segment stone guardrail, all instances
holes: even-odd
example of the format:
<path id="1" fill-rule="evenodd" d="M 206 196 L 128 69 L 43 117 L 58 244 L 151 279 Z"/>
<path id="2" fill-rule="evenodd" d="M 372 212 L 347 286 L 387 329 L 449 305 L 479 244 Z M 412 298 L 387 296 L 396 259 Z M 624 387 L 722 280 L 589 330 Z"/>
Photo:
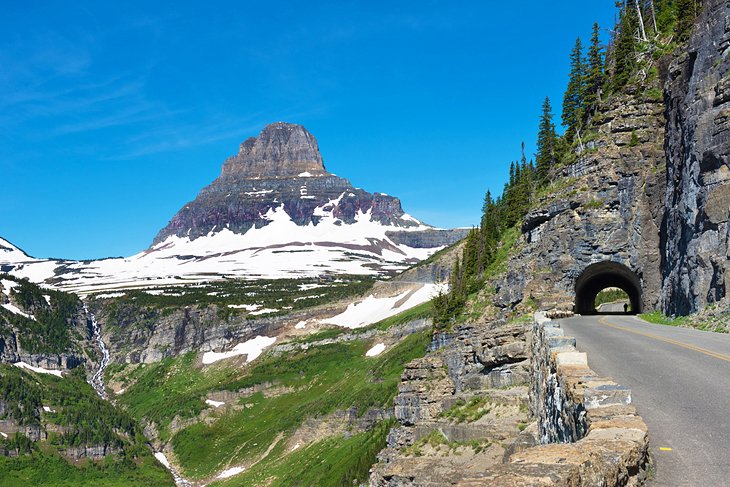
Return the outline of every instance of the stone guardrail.
<path id="1" fill-rule="evenodd" d="M 645 479 L 650 465 L 647 426 L 631 404 L 631 391 L 608 378 L 600 377 L 588 367 L 586 354 L 577 351 L 574 337 L 566 336 L 558 324 L 540 312 L 535 314 L 532 344 L 532 368 L 531 409 L 537 422 L 540 444 L 515 452 L 506 459 L 506 463 L 489 468 L 476 478 L 461 482 L 461 486 L 491 485 L 506 486 L 601 486 L 608 487 L 641 485 Z"/>

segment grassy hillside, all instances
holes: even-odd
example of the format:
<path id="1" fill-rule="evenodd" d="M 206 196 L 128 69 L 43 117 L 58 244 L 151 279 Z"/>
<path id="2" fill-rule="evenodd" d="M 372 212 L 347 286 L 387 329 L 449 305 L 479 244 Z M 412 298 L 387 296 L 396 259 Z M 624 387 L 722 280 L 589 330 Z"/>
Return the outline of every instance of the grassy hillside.
<path id="1" fill-rule="evenodd" d="M 134 418 L 155 422 L 163 442 L 169 441 L 183 474 L 192 479 L 210 479 L 226 468 L 242 465 L 248 468 L 235 478 L 236 485 L 256 485 L 265 479 L 273 485 L 292 485 L 292 479 L 311 479 L 301 485 L 350 485 L 353 479 L 364 480 L 377 452 L 383 447 L 388 424 L 384 419 L 365 431 L 354 429 L 348 437 L 339 432 L 308 442 L 293 452 L 289 441 L 307 420 L 326 418 L 336 412 L 357 408 L 357 416 L 369 410 L 391 407 L 405 363 L 423 355 L 430 340 L 430 331 L 408 335 L 376 357 L 366 357 L 366 352 L 378 341 L 372 338 L 320 345 L 300 342 L 297 348 L 286 353 L 264 355 L 245 367 L 235 358 L 203 367 L 194 353 L 143 366 L 117 365 L 109 370 L 109 375 L 127 384 L 125 390 L 117 399 Z M 371 328 L 386 328 L 428 313 L 428 305 L 375 325 Z M 205 403 L 207 395 L 222 391 L 235 393 L 219 410 Z M 236 393 L 254 387 L 262 389 L 257 392 Z M 180 424 L 190 424 L 185 427 L 173 427 Z"/>

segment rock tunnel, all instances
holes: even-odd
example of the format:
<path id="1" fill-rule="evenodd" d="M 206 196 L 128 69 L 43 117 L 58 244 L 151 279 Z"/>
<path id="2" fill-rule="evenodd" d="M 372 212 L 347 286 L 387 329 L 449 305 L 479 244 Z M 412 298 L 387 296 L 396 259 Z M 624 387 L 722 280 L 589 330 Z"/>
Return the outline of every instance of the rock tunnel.
<path id="1" fill-rule="evenodd" d="M 576 281 L 575 288 L 575 312 L 579 314 L 593 314 L 597 313 L 594 305 L 596 296 L 601 290 L 611 287 L 620 288 L 629 296 L 632 314 L 641 313 L 642 294 L 640 278 L 629 268 L 617 262 L 605 261 L 592 264 L 585 268 Z"/>

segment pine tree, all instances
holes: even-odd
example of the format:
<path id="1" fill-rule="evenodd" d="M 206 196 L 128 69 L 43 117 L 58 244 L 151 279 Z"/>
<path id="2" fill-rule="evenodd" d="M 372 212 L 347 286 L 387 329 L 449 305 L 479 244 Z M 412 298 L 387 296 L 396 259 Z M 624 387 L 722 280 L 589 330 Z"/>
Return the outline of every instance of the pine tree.
<path id="1" fill-rule="evenodd" d="M 618 28 L 618 33 L 613 53 L 614 69 L 612 80 L 612 88 L 617 91 L 624 87 L 628 82 L 634 72 L 636 65 L 636 56 L 638 20 L 636 10 L 626 5 L 621 11 L 621 16 Z"/>
<path id="2" fill-rule="evenodd" d="M 664 34 L 668 33 L 673 25 L 674 25 L 676 14 L 672 0 L 655 0 L 654 4 L 656 12 L 657 30 Z"/>
<path id="3" fill-rule="evenodd" d="M 594 23 L 588 53 L 587 70 L 585 84 L 585 95 L 584 100 L 585 114 L 589 116 L 594 113 L 600 100 L 603 87 L 605 81 L 603 56 L 599 35 L 599 27 L 598 23 Z"/>
<path id="4" fill-rule="evenodd" d="M 688 39 L 692 29 L 693 24 L 699 9 L 698 0 L 675 0 L 676 17 L 677 21 L 675 29 L 675 32 L 679 41 L 683 41 Z"/>
<path id="5" fill-rule="evenodd" d="M 555 151 L 556 147 L 557 137 L 553 120 L 552 106 L 548 97 L 546 97 L 543 103 L 539 125 L 537 145 L 536 163 L 537 167 L 537 176 L 539 184 L 546 184 L 551 168 L 555 165 L 556 155 Z"/>
<path id="6" fill-rule="evenodd" d="M 577 38 L 573 49 L 570 55 L 570 64 L 571 68 L 568 86 L 564 96 L 562 110 L 562 122 L 566 129 L 566 135 L 570 141 L 581 123 L 583 118 L 586 74 L 586 64 L 583 57 L 581 38 Z"/>

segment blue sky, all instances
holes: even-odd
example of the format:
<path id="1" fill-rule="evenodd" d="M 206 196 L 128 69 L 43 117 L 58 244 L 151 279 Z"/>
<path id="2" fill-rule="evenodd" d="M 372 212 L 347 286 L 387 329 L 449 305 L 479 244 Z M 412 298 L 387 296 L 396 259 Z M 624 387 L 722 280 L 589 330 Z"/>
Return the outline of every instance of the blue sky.
<path id="1" fill-rule="evenodd" d="M 400 196 L 405 210 L 428 223 L 444 227 L 476 225 L 485 191 L 501 192 L 510 161 L 518 158 L 523 139 L 532 155 L 542 98 L 549 94 L 558 113 L 568 75 L 568 55 L 577 35 L 587 41 L 594 20 L 606 28 L 614 24 L 614 0 L 497 2 L 404 1 L 264 2 L 219 1 L 213 2 L 14 2 L 3 0 L 0 23 L 0 234 L 32 255 L 77 258 L 130 255 L 144 249 L 178 209 L 218 175 L 224 159 L 237 151 L 239 143 L 273 121 L 301 123 L 317 137 L 328 169 L 367 190 Z"/>

